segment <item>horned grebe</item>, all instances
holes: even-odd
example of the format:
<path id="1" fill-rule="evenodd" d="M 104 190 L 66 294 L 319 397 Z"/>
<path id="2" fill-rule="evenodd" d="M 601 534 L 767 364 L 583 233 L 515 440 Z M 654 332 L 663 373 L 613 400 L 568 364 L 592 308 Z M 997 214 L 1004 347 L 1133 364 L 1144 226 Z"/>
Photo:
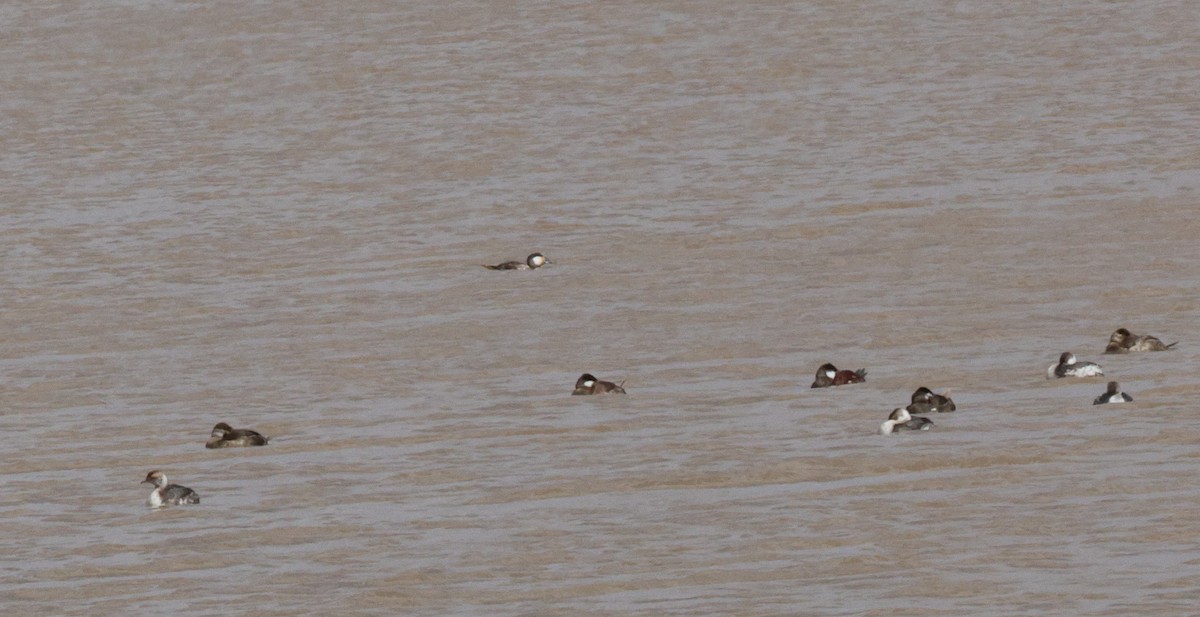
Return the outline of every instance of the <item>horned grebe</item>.
<path id="1" fill-rule="evenodd" d="M 150 483 L 156 487 L 148 497 L 147 504 L 154 509 L 166 505 L 196 504 L 200 502 L 199 495 L 193 490 L 187 487 L 175 484 L 168 484 L 167 476 L 163 472 L 156 470 L 148 473 L 143 483 Z"/>

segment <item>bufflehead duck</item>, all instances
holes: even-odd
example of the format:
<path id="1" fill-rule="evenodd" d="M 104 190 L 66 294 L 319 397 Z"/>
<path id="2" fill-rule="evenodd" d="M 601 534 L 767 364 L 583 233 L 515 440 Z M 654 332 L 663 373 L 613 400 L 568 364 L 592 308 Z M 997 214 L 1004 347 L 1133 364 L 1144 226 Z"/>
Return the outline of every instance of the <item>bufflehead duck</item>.
<path id="1" fill-rule="evenodd" d="M 1108 354 L 1127 353 L 1137 351 L 1164 351 L 1172 348 L 1179 342 L 1176 342 L 1165 346 L 1159 338 L 1149 335 L 1135 335 L 1125 328 L 1119 328 L 1111 335 L 1104 353 Z"/>
<path id="2" fill-rule="evenodd" d="M 166 505 L 196 504 L 200 502 L 199 495 L 193 490 L 187 487 L 175 484 L 168 484 L 167 476 L 163 472 L 156 470 L 148 473 L 143 483 L 150 483 L 156 487 L 149 496 L 147 503 L 151 508 L 157 508 Z"/>
<path id="3" fill-rule="evenodd" d="M 529 255 L 525 262 L 515 261 L 509 261 L 494 265 L 490 265 L 484 264 L 483 267 L 493 270 L 529 270 L 536 269 L 548 263 L 554 263 L 539 252 L 536 252 Z"/>
<path id="4" fill-rule="evenodd" d="M 572 395 L 586 395 L 612 393 L 626 394 L 623 388 L 624 380 L 619 385 L 612 382 L 598 380 L 597 378 L 589 373 L 584 373 L 577 381 Z"/>
<path id="5" fill-rule="evenodd" d="M 860 383 L 865 381 L 866 369 L 860 369 L 856 371 L 846 370 L 839 371 L 835 366 L 830 363 L 826 363 L 821 366 L 816 373 L 815 380 L 810 388 L 816 388 L 845 385 L 845 384 Z"/>
<path id="6" fill-rule="evenodd" d="M 889 415 L 889 419 L 882 424 L 880 428 L 880 434 L 886 435 L 900 431 L 919 431 L 928 430 L 934 426 L 933 422 L 927 418 L 911 416 L 906 408 L 897 408 Z"/>
<path id="7" fill-rule="evenodd" d="M 1073 353 L 1069 352 L 1063 352 L 1060 357 L 1058 364 L 1050 366 L 1047 370 L 1047 379 L 1053 378 L 1072 377 L 1079 377 L 1104 376 L 1102 368 L 1098 364 L 1091 362 L 1078 362 Z"/>
<path id="8" fill-rule="evenodd" d="M 206 448 L 216 448 L 250 446 L 262 446 L 268 444 L 269 438 L 253 430 L 245 429 L 234 429 L 226 423 L 222 422 L 215 425 L 206 444 Z"/>
<path id="9" fill-rule="evenodd" d="M 1094 399 L 1094 405 L 1103 404 L 1129 402 L 1133 400 L 1131 396 L 1125 393 L 1119 391 L 1119 384 L 1115 380 L 1107 383 L 1107 389 L 1105 393 Z"/>
<path id="10" fill-rule="evenodd" d="M 948 396 L 934 393 L 926 387 L 919 387 L 913 394 L 911 398 L 911 403 L 906 409 L 912 413 L 932 413 L 953 412 L 957 409 L 954 403 Z"/>

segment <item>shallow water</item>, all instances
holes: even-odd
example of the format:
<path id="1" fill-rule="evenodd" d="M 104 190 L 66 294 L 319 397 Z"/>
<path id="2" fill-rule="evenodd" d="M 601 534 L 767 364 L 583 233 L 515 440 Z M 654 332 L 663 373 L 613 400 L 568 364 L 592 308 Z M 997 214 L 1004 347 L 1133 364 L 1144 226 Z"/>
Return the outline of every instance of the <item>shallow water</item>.
<path id="1" fill-rule="evenodd" d="M 129 3 L 99 5 L 29 2 L 0 9 L 3 146 L 0 219 L 4 234 L 0 305 L 0 470 L 0 604 L 9 615 L 396 615 L 1172 615 L 1192 612 L 1200 564 L 1196 386 L 1197 173 L 1194 8 L 1189 2 L 897 2 Z M 878 425 L 920 385 L 951 390 L 959 409 L 923 434 L 875 435 Z M 1064 349 L 1100 363 L 1136 402 L 1092 407 L 1107 378 L 1046 381 L 1045 370 Z M 142 477 L 153 468 L 200 492 L 200 506 L 147 511 Z M 1108 335 L 1119 326 L 1182 343 L 1172 353 L 1101 356 Z M 272 435 L 268 448 L 207 451 L 201 445 L 218 420 Z M 811 391 L 812 373 L 822 362 L 869 370 L 867 384 Z M 626 397 L 569 397 L 582 371 L 627 384 Z M 479 267 L 541 250 L 558 263 L 533 272 L 492 272 Z"/>

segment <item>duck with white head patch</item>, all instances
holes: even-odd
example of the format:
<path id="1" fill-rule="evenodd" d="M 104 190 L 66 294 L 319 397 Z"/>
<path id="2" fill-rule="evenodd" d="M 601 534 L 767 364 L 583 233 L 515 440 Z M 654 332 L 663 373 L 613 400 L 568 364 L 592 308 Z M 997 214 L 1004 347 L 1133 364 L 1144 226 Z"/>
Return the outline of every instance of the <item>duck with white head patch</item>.
<path id="1" fill-rule="evenodd" d="M 515 261 L 509 261 L 494 265 L 483 264 L 482 266 L 488 269 L 495 270 L 531 270 L 536 269 L 544 265 L 554 263 L 539 252 L 535 252 L 528 256 L 525 262 Z"/>
<path id="2" fill-rule="evenodd" d="M 847 370 L 838 370 L 832 363 L 825 363 L 820 367 L 816 373 L 814 381 L 810 387 L 813 388 L 819 388 L 837 386 L 865 382 L 866 369 L 859 369 L 855 371 Z"/>
<path id="3" fill-rule="evenodd" d="M 575 385 L 572 395 L 588 395 L 612 393 L 619 394 L 625 394 L 623 387 L 624 381 L 618 384 L 612 382 L 599 380 L 593 375 L 589 373 L 585 373 L 580 376 Z"/>

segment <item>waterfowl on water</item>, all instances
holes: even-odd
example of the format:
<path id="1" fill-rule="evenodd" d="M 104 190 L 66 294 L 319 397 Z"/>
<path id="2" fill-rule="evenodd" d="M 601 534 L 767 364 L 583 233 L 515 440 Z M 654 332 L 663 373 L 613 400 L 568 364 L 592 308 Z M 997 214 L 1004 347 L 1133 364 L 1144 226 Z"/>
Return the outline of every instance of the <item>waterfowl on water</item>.
<path id="1" fill-rule="evenodd" d="M 1081 377 L 1104 376 L 1102 368 L 1098 364 L 1091 362 L 1082 362 L 1078 361 L 1073 353 L 1069 352 L 1063 352 L 1060 357 L 1059 362 L 1055 365 L 1050 366 L 1047 370 L 1047 379 L 1053 378 L 1074 377 Z"/>
<path id="2" fill-rule="evenodd" d="M 1120 391 L 1118 382 L 1114 381 L 1108 382 L 1106 392 L 1094 399 L 1094 405 L 1115 403 L 1132 402 L 1132 396 Z"/>
<path id="3" fill-rule="evenodd" d="M 169 484 L 167 477 L 163 472 L 155 470 L 148 473 L 142 483 L 150 483 L 156 487 L 147 498 L 147 505 L 153 508 L 157 508 L 166 505 L 198 504 L 200 500 L 199 496 L 193 489 L 177 484 Z"/>
<path id="4" fill-rule="evenodd" d="M 531 270 L 536 269 L 548 263 L 554 263 L 539 252 L 536 252 L 529 255 L 524 262 L 518 261 L 509 261 L 494 265 L 482 264 L 483 267 L 493 270 Z"/>
<path id="5" fill-rule="evenodd" d="M 1165 346 L 1159 338 L 1149 335 L 1135 335 L 1125 328 L 1119 328 L 1111 335 L 1104 354 L 1115 354 L 1145 351 L 1163 351 L 1171 349 L 1178 344 L 1178 341 Z"/>
<path id="6" fill-rule="evenodd" d="M 618 394 L 626 394 L 623 388 L 624 380 L 619 385 L 612 382 L 599 380 L 590 373 L 583 373 L 577 381 L 572 395 L 587 395 L 613 393 Z"/>
<path id="7" fill-rule="evenodd" d="M 268 444 L 269 438 L 256 431 L 248 429 L 234 429 L 224 422 L 220 422 L 214 426 L 209 439 L 206 443 L 206 448 L 244 447 L 251 446 L 263 446 Z"/>
<path id="8" fill-rule="evenodd" d="M 956 410 L 956 406 L 952 399 L 942 394 L 936 394 L 926 387 L 920 387 L 912 394 L 911 403 L 906 409 L 911 413 L 937 413 L 952 412 Z"/>
<path id="9" fill-rule="evenodd" d="M 880 433 L 886 435 L 902 431 L 922 431 L 931 429 L 935 424 L 927 418 L 911 416 L 907 409 L 903 408 L 896 408 L 889 416 L 888 420 L 883 423 L 880 428 Z"/>
<path id="10" fill-rule="evenodd" d="M 838 370 L 832 363 L 826 363 L 821 366 L 816 373 L 815 379 L 810 388 L 818 388 L 836 386 L 857 383 L 861 383 L 865 381 L 866 369 L 858 369 L 857 371 L 845 370 Z"/>

